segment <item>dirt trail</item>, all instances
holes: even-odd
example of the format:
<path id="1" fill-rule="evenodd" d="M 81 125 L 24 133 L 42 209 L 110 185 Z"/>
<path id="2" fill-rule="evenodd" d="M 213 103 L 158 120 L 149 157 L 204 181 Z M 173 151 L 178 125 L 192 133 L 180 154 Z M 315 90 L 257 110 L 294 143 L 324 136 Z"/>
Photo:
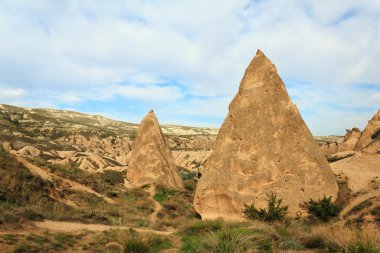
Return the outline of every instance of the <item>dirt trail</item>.
<path id="1" fill-rule="evenodd" d="M 148 189 L 144 190 L 149 193 L 149 199 L 153 202 L 154 206 L 154 212 L 151 214 L 150 215 L 149 219 L 153 224 L 157 222 L 157 216 L 158 212 L 162 210 L 162 207 L 160 203 L 154 199 L 154 197 L 156 193 L 156 189 L 154 185 L 151 185 Z"/>
<path id="2" fill-rule="evenodd" d="M 23 157 L 19 156 L 11 149 L 10 145 L 5 143 L 3 146 L 9 153 L 15 157 L 17 161 L 27 168 L 29 171 L 45 180 L 50 181 L 58 180 L 72 189 L 78 191 L 85 192 L 96 195 L 96 196 L 101 198 L 105 200 L 107 202 L 111 204 L 117 203 L 115 201 L 110 198 L 99 193 L 88 187 L 76 182 L 62 177 L 52 173 L 40 167 L 33 164 L 27 160 Z"/>
<path id="3" fill-rule="evenodd" d="M 344 215 L 348 213 L 353 208 L 364 201 L 368 199 L 376 197 L 380 197 L 380 190 L 376 191 L 361 195 L 351 200 L 347 206 L 340 212 L 340 217 L 344 217 Z"/>
<path id="4" fill-rule="evenodd" d="M 114 226 L 98 224 L 87 224 L 71 222 L 63 222 L 46 220 L 41 222 L 32 222 L 37 228 L 65 232 L 73 232 L 77 231 L 86 230 L 96 232 L 100 232 L 112 229 L 116 229 L 125 230 L 133 229 L 138 232 L 145 233 L 152 233 L 160 235 L 170 235 L 176 232 L 175 230 L 171 231 L 161 231 L 150 229 L 140 228 L 136 228 L 124 226 Z"/>

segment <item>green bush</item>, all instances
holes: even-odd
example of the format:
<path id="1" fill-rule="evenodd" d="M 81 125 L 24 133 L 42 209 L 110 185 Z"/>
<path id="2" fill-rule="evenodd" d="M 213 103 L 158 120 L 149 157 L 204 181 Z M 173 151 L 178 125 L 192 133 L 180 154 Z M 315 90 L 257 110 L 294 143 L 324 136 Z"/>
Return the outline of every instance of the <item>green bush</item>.
<path id="1" fill-rule="evenodd" d="M 246 218 L 252 220 L 257 219 L 271 222 L 272 221 L 278 221 L 283 220 L 287 212 L 288 208 L 288 206 L 281 206 L 282 202 L 282 199 L 277 199 L 277 198 L 276 194 L 272 193 L 268 196 L 267 203 L 268 201 L 268 209 L 261 208 L 259 209 L 255 208 L 254 204 L 245 204 L 245 208 L 244 208 L 243 212 Z"/>
<path id="2" fill-rule="evenodd" d="M 161 187 L 157 187 L 157 193 L 155 194 L 153 198 L 160 203 L 162 203 L 164 201 L 170 196 L 174 194 L 174 191 L 171 190 L 166 188 Z"/>
<path id="3" fill-rule="evenodd" d="M 324 222 L 327 222 L 336 217 L 339 215 L 341 209 L 331 201 L 332 197 L 328 197 L 324 196 L 323 199 L 315 200 L 311 199 L 307 202 L 304 202 L 302 206 L 308 213 L 310 217 L 310 218 L 314 218 L 320 220 Z"/>

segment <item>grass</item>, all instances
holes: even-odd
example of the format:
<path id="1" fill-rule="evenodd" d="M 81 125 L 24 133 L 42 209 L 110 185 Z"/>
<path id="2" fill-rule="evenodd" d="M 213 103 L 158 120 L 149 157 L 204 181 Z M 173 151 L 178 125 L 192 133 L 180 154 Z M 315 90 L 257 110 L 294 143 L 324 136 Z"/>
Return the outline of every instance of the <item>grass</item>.
<path id="1" fill-rule="evenodd" d="M 10 234 L 5 234 L 0 237 L 1 238 L 5 241 L 6 244 L 13 245 L 19 241 L 18 237 L 16 235 Z"/>
<path id="2" fill-rule="evenodd" d="M 119 230 L 115 229 L 102 232 L 96 235 L 89 244 L 85 246 L 89 251 L 94 252 L 105 252 L 105 245 L 112 243 L 116 243 L 124 246 L 124 252 L 135 252 L 133 253 L 144 252 L 155 253 L 165 249 L 168 249 L 172 247 L 170 242 L 167 237 L 160 236 L 152 234 L 143 234 L 139 233 L 132 229 L 130 230 Z"/>
<path id="3" fill-rule="evenodd" d="M 107 203 L 102 199 L 92 194 L 74 191 L 61 185 L 59 194 L 67 200 L 71 200 L 82 208 L 77 209 L 55 200 L 50 196 L 57 193 L 56 185 L 60 185 L 59 181 L 52 183 L 41 179 L 31 173 L 4 150 L 0 147 L 0 176 L 1 180 L 0 199 L 0 224 L 17 224 L 23 221 L 28 220 L 39 221 L 44 219 L 74 221 L 88 223 L 98 223 L 114 225 L 149 226 L 148 216 L 152 211 L 152 204 L 148 198 L 148 194 L 141 189 L 135 189 L 127 190 L 117 186 L 106 186 L 110 189 L 117 191 L 117 205 L 111 205 Z M 87 176 L 85 172 L 79 172 L 75 169 L 71 172 L 68 168 L 66 177 L 73 177 L 78 174 L 79 179 Z M 67 170 L 60 167 L 61 173 Z M 105 181 L 104 184 L 111 185 Z"/>
<path id="4" fill-rule="evenodd" d="M 198 249 L 199 252 L 206 253 L 220 252 L 221 253 L 234 253 L 247 252 L 248 249 L 252 247 L 251 235 L 248 230 L 242 229 L 232 229 L 230 230 L 225 230 L 217 232 L 210 232 L 202 242 Z"/>
<path id="5" fill-rule="evenodd" d="M 366 200 L 353 207 L 350 211 L 345 214 L 345 217 L 347 217 L 352 214 L 357 213 L 363 210 L 372 205 L 372 201 L 369 199 L 367 200 Z"/>
<path id="6" fill-rule="evenodd" d="M 89 233 L 82 232 L 78 234 L 60 233 L 51 234 L 47 231 L 43 232 L 45 233 L 39 234 L 32 233 L 26 236 L 18 235 L 12 235 L 17 238 L 18 243 L 14 248 L 13 252 L 21 252 L 19 253 L 26 252 L 46 252 L 59 251 L 71 249 L 76 246 L 83 237 Z"/>
<path id="7" fill-rule="evenodd" d="M 157 193 L 154 197 L 163 207 L 161 211 L 157 214 L 158 222 L 155 226 L 156 229 L 163 229 L 169 226 L 176 228 L 187 222 L 192 219 L 196 218 L 196 212 L 192 205 L 194 194 L 192 191 L 179 191 L 168 189 L 164 187 L 160 186 L 156 186 Z"/>

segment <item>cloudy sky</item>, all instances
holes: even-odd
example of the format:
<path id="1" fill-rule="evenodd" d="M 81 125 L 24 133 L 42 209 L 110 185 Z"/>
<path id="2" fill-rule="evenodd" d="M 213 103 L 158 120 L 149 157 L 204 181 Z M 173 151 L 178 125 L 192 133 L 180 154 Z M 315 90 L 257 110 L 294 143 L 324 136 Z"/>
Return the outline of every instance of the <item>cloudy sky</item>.
<path id="1" fill-rule="evenodd" d="M 45 0 L 0 0 L 0 103 L 31 107 L 44 107 L 73 110 L 103 115 L 130 122 L 139 122 L 149 109 L 154 108 L 161 123 L 219 127 L 227 113 L 228 104 L 237 91 L 240 80 L 246 67 L 259 47 L 274 62 L 294 102 L 298 107 L 312 132 L 317 135 L 344 134 L 346 128 L 357 126 L 362 129 L 380 106 L 380 0 L 320 0 L 316 1 L 276 0 L 196 0 L 190 1 L 168 0 L 126 0 L 122 1 L 88 0 L 57 1 Z"/>

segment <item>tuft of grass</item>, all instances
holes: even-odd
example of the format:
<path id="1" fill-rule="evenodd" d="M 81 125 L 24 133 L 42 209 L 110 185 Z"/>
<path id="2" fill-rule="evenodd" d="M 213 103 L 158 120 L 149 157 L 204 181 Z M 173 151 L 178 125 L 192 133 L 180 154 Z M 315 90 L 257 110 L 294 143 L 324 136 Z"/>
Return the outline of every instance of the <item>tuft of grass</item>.
<path id="1" fill-rule="evenodd" d="M 345 252 L 350 253 L 376 253 L 380 252 L 380 248 L 379 245 L 375 245 L 374 243 L 367 241 L 359 239 L 350 244 L 345 251 Z"/>
<path id="2" fill-rule="evenodd" d="M 17 243 L 19 240 L 19 239 L 16 235 L 12 234 L 5 234 L 0 237 L 5 241 L 5 243 L 9 245 L 13 245 Z"/>
<path id="3" fill-rule="evenodd" d="M 238 229 L 231 230 L 225 230 L 217 232 L 210 232 L 203 241 L 198 249 L 199 252 L 208 253 L 212 253 L 216 252 L 223 253 L 239 253 L 246 252 L 252 245 L 251 241 L 251 237 L 246 230 Z"/>
<path id="4" fill-rule="evenodd" d="M 128 240 L 127 240 L 124 245 L 124 253 L 149 253 L 150 251 L 149 246 L 144 242 L 140 239 L 132 238 Z"/>
<path id="5" fill-rule="evenodd" d="M 50 242 L 50 239 L 46 236 L 39 235 L 33 234 L 31 234 L 27 236 L 27 240 L 36 243 L 34 244 L 42 245 Z"/>
<path id="6" fill-rule="evenodd" d="M 267 196 L 268 209 L 261 208 L 259 209 L 255 208 L 254 204 L 245 204 L 245 206 L 243 212 L 246 218 L 252 220 L 258 219 L 259 220 L 269 221 L 270 222 L 283 220 L 287 212 L 288 208 L 288 206 L 281 206 L 282 204 L 282 199 L 277 199 L 277 198 L 276 194 L 272 193 L 271 194 Z"/>

